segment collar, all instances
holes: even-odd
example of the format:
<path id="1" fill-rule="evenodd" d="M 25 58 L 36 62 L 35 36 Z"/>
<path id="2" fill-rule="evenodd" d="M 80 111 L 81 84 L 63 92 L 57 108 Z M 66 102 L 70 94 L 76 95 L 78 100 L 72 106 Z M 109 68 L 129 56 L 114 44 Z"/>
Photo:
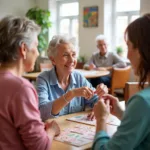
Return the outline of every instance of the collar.
<path id="1" fill-rule="evenodd" d="M 58 85 L 59 83 L 58 84 L 58 79 L 56 73 L 56 68 L 54 67 L 49 71 L 51 72 L 50 75 L 49 81 L 50 85 Z M 70 75 L 70 85 L 78 84 L 77 83 L 74 75 L 74 70 Z"/>
<path id="2" fill-rule="evenodd" d="M 103 56 L 101 56 L 99 52 L 99 58 L 108 58 L 108 56 L 109 52 L 108 52 Z"/>

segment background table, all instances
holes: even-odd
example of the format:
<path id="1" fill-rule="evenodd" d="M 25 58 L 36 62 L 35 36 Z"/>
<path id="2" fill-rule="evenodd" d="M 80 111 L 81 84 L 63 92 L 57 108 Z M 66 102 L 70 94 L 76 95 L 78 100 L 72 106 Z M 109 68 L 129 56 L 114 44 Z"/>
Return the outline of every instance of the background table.
<path id="1" fill-rule="evenodd" d="M 95 78 L 103 76 L 109 75 L 110 72 L 108 71 L 104 71 L 92 70 L 88 71 L 90 70 L 79 69 L 75 69 L 75 70 L 81 72 L 79 73 L 83 74 L 84 77 L 88 79 L 89 78 Z M 23 75 L 23 77 L 30 80 L 31 82 L 32 80 L 35 81 L 37 77 L 41 72 L 37 72 L 35 73 L 27 73 Z"/>

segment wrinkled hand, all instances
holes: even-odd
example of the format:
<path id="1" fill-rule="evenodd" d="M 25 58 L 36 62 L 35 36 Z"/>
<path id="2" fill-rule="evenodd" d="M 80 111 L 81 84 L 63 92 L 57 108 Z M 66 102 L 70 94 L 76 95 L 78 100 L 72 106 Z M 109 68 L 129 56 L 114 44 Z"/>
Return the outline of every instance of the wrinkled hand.
<path id="1" fill-rule="evenodd" d="M 92 62 L 89 66 L 89 70 L 92 70 L 96 68 L 96 67 Z"/>
<path id="2" fill-rule="evenodd" d="M 108 101 L 109 99 L 110 103 L 110 107 L 111 109 L 110 110 L 111 114 L 115 115 L 115 116 L 121 120 L 121 119 L 123 115 L 124 111 L 121 106 L 117 97 L 115 97 L 109 94 L 105 94 L 107 95 L 103 95 L 104 101 Z"/>
<path id="3" fill-rule="evenodd" d="M 53 120 L 52 122 L 47 122 L 45 123 L 45 127 L 46 131 L 50 132 L 51 133 L 55 135 L 53 136 L 56 136 L 60 134 L 60 128 L 56 121 Z"/>
<path id="4" fill-rule="evenodd" d="M 102 99 L 98 100 L 98 102 L 94 105 L 94 109 L 92 110 L 94 110 L 94 114 L 97 121 L 99 120 L 103 120 L 101 119 L 106 120 L 107 120 L 108 117 L 110 113 L 110 109 L 109 100 L 108 101 L 107 99 L 105 104 L 104 99 L 100 98 Z"/>
<path id="5" fill-rule="evenodd" d="M 72 90 L 72 91 L 74 95 L 74 97 L 81 97 L 79 96 L 83 97 L 88 100 L 92 98 L 94 94 L 94 91 L 88 87 L 83 87 L 79 88 L 76 88 Z"/>
<path id="6" fill-rule="evenodd" d="M 108 90 L 107 86 L 102 83 L 98 85 L 97 85 L 95 93 L 101 98 L 103 95 L 108 93 Z"/>
<path id="7" fill-rule="evenodd" d="M 87 120 L 91 120 L 91 121 L 95 120 L 94 111 L 90 112 L 87 116 Z"/>

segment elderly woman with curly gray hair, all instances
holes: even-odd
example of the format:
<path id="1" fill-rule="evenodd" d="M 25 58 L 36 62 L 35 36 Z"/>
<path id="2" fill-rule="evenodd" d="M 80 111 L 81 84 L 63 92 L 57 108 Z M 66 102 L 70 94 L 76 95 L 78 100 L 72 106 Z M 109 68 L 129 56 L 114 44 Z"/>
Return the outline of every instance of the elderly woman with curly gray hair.
<path id="1" fill-rule="evenodd" d="M 45 120 L 49 118 L 53 118 L 59 116 L 68 114 L 78 112 L 85 110 L 86 105 L 93 107 L 94 103 L 104 94 L 108 92 L 108 91 L 107 87 L 103 84 L 97 86 L 96 90 L 92 86 L 85 77 L 84 77 L 77 71 L 75 69 L 77 62 L 77 48 L 73 39 L 65 36 L 58 35 L 53 37 L 49 44 L 48 52 L 48 56 L 52 63 L 54 67 L 50 70 L 42 72 L 38 77 L 37 80 L 37 89 L 39 100 L 39 108 L 41 112 L 41 116 L 43 120 Z M 92 120 L 94 118 L 93 113 L 92 113 L 88 115 L 88 118 Z"/>

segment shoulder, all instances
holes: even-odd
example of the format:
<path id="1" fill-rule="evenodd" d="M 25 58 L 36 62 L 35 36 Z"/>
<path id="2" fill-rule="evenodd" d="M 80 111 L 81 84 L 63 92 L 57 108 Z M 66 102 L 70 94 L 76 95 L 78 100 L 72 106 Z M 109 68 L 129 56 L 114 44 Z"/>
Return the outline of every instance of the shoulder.
<path id="1" fill-rule="evenodd" d="M 75 70 L 70 74 L 76 79 L 81 79 L 85 78 L 81 72 L 79 71 L 81 70 Z"/>
<path id="2" fill-rule="evenodd" d="M 111 57 L 116 56 L 117 56 L 117 54 L 113 52 L 108 52 L 108 56 L 113 56 Z"/>
<path id="3" fill-rule="evenodd" d="M 19 77 L 13 76 L 9 82 L 10 82 L 10 84 L 14 85 L 14 89 L 17 88 L 18 88 L 18 89 L 27 87 L 33 89 L 34 89 L 33 85 L 26 79 L 22 77 Z"/>
<path id="4" fill-rule="evenodd" d="M 52 74 L 52 70 L 47 70 L 49 71 L 44 71 L 39 74 L 37 78 L 42 78 L 48 80 L 46 79 L 50 79 L 49 78 Z"/>
<path id="5" fill-rule="evenodd" d="M 99 56 L 99 51 L 94 52 L 92 54 L 92 58 L 100 57 Z"/>
<path id="6" fill-rule="evenodd" d="M 35 89 L 34 87 L 28 80 L 21 77 L 12 76 L 11 80 L 8 80 L 10 87 L 10 89 L 12 89 L 13 96 L 17 97 L 15 96 L 19 95 L 21 97 L 27 97 L 23 100 L 31 98 L 33 101 L 33 98 L 37 98 L 37 94 Z"/>
<path id="7" fill-rule="evenodd" d="M 144 89 L 139 92 L 130 98 L 127 104 L 127 108 L 129 106 L 135 106 L 137 110 L 140 109 L 144 110 L 142 109 L 148 109 L 150 113 L 150 93 L 149 95 L 150 91 L 150 87 L 148 87 Z"/>

